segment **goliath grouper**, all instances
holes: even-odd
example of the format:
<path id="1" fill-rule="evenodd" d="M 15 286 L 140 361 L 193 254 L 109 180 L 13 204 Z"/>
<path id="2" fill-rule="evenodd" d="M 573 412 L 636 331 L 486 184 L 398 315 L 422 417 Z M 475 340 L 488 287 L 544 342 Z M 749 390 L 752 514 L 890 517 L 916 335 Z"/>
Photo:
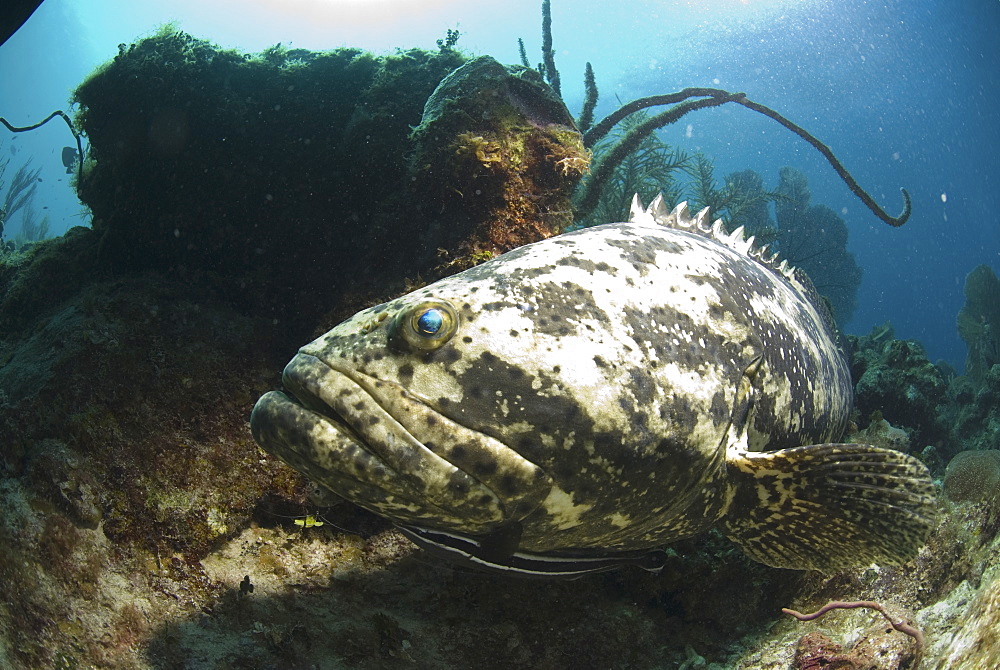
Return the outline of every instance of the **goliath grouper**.
<path id="1" fill-rule="evenodd" d="M 863 444 L 833 444 L 845 431 L 853 400 L 849 370 L 825 306 L 804 274 L 708 220 L 707 210 L 692 219 L 684 204 L 669 213 L 659 197 L 646 210 L 635 200 L 631 222 L 607 224 L 545 239 L 356 315 L 301 349 L 282 373 L 285 392 L 269 392 L 258 401 L 251 418 L 252 434 L 263 448 L 342 497 L 391 520 L 420 547 L 472 565 L 514 573 L 574 576 L 631 562 L 654 572 L 664 566 L 664 544 L 717 527 L 753 558 L 771 566 L 828 571 L 875 562 L 901 563 L 917 553 L 934 522 L 934 491 L 926 468 L 912 456 Z"/>

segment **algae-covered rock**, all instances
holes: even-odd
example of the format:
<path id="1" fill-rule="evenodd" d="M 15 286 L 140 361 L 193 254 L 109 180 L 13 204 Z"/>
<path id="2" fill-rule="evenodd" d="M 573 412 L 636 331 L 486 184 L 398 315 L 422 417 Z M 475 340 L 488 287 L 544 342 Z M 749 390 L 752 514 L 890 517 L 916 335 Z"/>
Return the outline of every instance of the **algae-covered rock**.
<path id="1" fill-rule="evenodd" d="M 948 393 L 949 404 L 943 408 L 942 419 L 949 426 L 954 451 L 967 450 L 984 450 L 997 449 L 1000 444 L 1000 364 L 991 367 L 978 382 L 967 376 L 954 377 L 949 386 Z"/>
<path id="2" fill-rule="evenodd" d="M 484 55 L 468 62 L 447 76 L 428 99 L 419 125 L 412 133 L 415 149 L 411 167 L 415 191 L 424 194 L 424 202 L 417 205 L 434 221 L 434 246 L 448 248 L 464 238 L 459 253 L 443 260 L 461 270 L 478 261 L 558 232 L 572 224 L 571 192 L 588 167 L 590 156 L 567 108 L 535 71 L 521 66 L 505 66 Z"/>
<path id="3" fill-rule="evenodd" d="M 881 412 L 880 416 L 894 425 L 916 431 L 910 438 L 916 444 L 926 444 L 944 440 L 948 433 L 937 417 L 937 408 L 945 402 L 947 386 L 943 373 L 928 359 L 922 346 L 916 341 L 894 339 L 890 325 L 874 328 L 871 334 L 861 337 L 848 336 L 851 347 L 851 370 L 855 385 L 855 404 L 862 417 L 871 416 L 873 412 Z"/>
<path id="4" fill-rule="evenodd" d="M 245 310 L 269 313 L 283 327 L 297 327 L 296 339 L 306 339 L 317 318 L 358 285 L 382 285 L 379 275 L 386 267 L 406 267 L 412 277 L 424 271 L 392 232 L 406 221 L 407 241 L 419 243 L 424 228 L 421 221 L 403 214 L 411 208 L 407 160 L 410 129 L 419 123 L 425 102 L 443 78 L 466 60 L 456 49 L 404 50 L 383 57 L 350 47 L 323 52 L 273 47 L 258 55 L 238 53 L 167 27 L 152 36 L 119 48 L 119 54 L 84 81 L 73 94 L 80 107 L 76 121 L 91 143 L 85 174 L 79 185 L 81 200 L 93 210 L 95 234 L 100 238 L 99 267 L 117 273 L 154 270 L 169 273 L 183 283 L 205 287 Z"/>
<path id="5" fill-rule="evenodd" d="M 571 222 L 569 194 L 586 169 L 589 156 L 564 105 L 532 69 L 505 67 L 489 58 L 468 59 L 446 43 L 437 52 L 413 49 L 382 56 L 347 48 L 321 52 L 273 47 L 258 56 L 226 50 L 168 27 L 129 46 L 77 87 L 78 123 L 92 147 L 79 188 L 81 200 L 93 209 L 95 234 L 100 238 L 98 267 L 111 273 L 159 270 L 189 284 L 206 287 L 242 309 L 267 314 L 303 342 L 315 327 L 316 315 L 333 310 L 342 314 L 401 292 L 403 280 L 447 275 L 504 251 L 553 234 Z"/>
<path id="6" fill-rule="evenodd" d="M 942 670 L 960 669 L 965 670 L 976 670 L 995 667 L 1000 656 L 1000 637 L 997 633 L 1000 628 L 1000 569 L 994 566 L 986 575 L 975 597 L 968 601 L 962 601 L 957 604 L 966 615 L 944 640 L 944 645 L 931 667 Z"/>
<path id="7" fill-rule="evenodd" d="M 864 429 L 853 432 L 844 438 L 845 442 L 869 444 L 878 447 L 891 449 L 907 453 L 910 448 L 910 435 L 904 430 L 894 426 L 884 419 L 880 411 L 875 411 L 870 418 L 868 426 Z"/>
<path id="8" fill-rule="evenodd" d="M 1000 280 L 988 265 L 980 265 L 967 275 L 964 290 L 966 302 L 959 312 L 957 319 L 958 332 L 968 347 L 965 374 L 974 380 L 981 380 L 992 366 L 1000 363 Z"/>

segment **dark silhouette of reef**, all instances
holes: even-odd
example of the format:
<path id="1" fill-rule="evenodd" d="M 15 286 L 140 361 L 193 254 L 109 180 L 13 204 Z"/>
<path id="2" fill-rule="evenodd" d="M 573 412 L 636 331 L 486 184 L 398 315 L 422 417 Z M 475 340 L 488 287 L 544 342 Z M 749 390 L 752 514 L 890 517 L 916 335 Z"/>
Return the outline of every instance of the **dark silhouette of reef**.
<path id="1" fill-rule="evenodd" d="M 386 285 L 402 288 L 401 267 L 410 281 L 433 279 L 560 230 L 571 220 L 568 196 L 588 161 L 570 114 L 532 70 L 504 67 L 486 56 L 470 62 L 445 39 L 437 51 L 408 50 L 380 58 L 353 48 L 319 53 L 273 47 L 256 57 L 224 50 L 168 27 L 153 36 L 119 50 L 119 55 L 80 85 L 73 98 L 81 105 L 76 122 L 90 140 L 89 160 L 79 184 L 80 198 L 94 211 L 94 233 L 100 237 L 97 265 L 108 274 L 154 270 L 200 290 L 207 287 L 244 312 L 270 316 L 302 339 L 316 326 L 314 314 L 335 309 L 340 296 L 355 296 L 348 309 L 386 295 Z"/>
<path id="2" fill-rule="evenodd" d="M 959 312 L 957 319 L 958 332 L 969 348 L 965 366 L 967 375 L 975 381 L 982 380 L 992 367 L 1000 362 L 1000 280 L 989 266 L 981 265 L 972 270 L 966 278 L 964 289 L 966 303 Z"/>

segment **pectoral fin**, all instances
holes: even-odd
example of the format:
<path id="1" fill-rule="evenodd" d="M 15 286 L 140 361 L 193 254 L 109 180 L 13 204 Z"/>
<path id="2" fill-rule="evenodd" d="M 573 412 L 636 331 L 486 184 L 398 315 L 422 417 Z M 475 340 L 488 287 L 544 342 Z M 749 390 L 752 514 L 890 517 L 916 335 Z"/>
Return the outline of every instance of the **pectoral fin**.
<path id="1" fill-rule="evenodd" d="M 726 457 L 732 497 L 721 523 L 723 532 L 755 560 L 775 567 L 818 570 L 826 572 L 875 562 L 902 563 L 916 555 L 934 525 L 937 511 L 934 488 L 926 467 L 917 459 L 903 453 L 862 444 L 825 444 L 799 447 L 772 452 L 732 452 Z"/>

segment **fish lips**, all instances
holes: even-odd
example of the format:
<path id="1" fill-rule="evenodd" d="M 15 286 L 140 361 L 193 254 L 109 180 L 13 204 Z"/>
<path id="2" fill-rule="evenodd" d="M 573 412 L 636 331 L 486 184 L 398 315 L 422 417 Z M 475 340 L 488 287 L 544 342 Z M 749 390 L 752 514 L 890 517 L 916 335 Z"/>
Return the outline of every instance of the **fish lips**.
<path id="1" fill-rule="evenodd" d="M 357 504 L 394 521 L 473 533 L 485 533 L 505 523 L 522 519 L 536 509 L 552 489 L 552 481 L 541 469 L 495 439 L 457 424 L 396 383 L 378 379 L 345 367 L 332 365 L 315 355 L 299 352 L 285 368 L 282 381 L 287 393 L 271 392 L 259 399 L 250 418 L 253 436 L 262 447 L 312 479 Z"/>

